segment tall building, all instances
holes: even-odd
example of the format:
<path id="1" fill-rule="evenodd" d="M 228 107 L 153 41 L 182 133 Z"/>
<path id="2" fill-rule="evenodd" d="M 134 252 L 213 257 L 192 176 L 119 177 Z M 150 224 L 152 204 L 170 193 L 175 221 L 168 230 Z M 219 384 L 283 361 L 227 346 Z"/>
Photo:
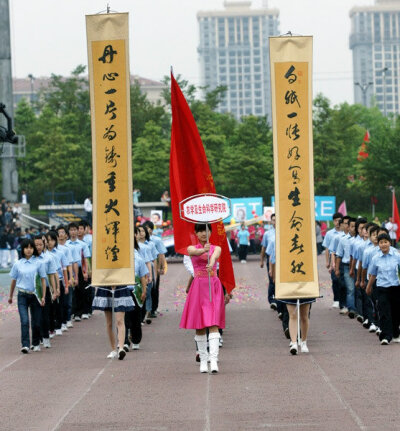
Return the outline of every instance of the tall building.
<path id="1" fill-rule="evenodd" d="M 400 76 L 399 72 L 400 60 L 400 0 L 375 0 L 375 5 L 364 7 L 354 7 L 350 12 L 352 27 L 350 38 L 350 48 L 353 52 L 354 88 L 354 94 L 355 102 L 370 106 L 375 99 L 378 106 L 384 114 L 399 113 L 400 101 Z"/>
<path id="2" fill-rule="evenodd" d="M 270 122 L 271 117 L 270 73 L 269 66 L 269 36 L 275 36 L 279 34 L 279 12 L 275 9 L 268 9 L 265 0 L 263 8 L 251 9 L 251 1 L 224 1 L 225 10 L 207 11 L 200 11 L 197 15 L 200 31 L 200 43 L 198 49 L 200 58 L 201 78 L 202 84 L 211 90 L 220 85 L 228 86 L 226 96 L 218 108 L 218 112 L 229 112 L 239 119 L 243 116 L 251 114 L 259 116 L 267 115 Z"/>

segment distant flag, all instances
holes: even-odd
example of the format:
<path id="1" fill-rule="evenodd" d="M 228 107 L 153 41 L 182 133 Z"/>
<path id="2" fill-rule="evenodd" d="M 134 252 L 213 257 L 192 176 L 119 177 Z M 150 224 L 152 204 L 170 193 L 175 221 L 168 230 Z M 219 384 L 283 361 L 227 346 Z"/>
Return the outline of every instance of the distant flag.
<path id="1" fill-rule="evenodd" d="M 357 159 L 358 161 L 362 161 L 369 157 L 367 145 L 368 144 L 370 143 L 370 135 L 368 130 L 367 130 L 364 136 L 363 142 L 360 149 Z"/>
<path id="2" fill-rule="evenodd" d="M 340 205 L 338 209 L 338 213 L 339 212 L 344 216 L 348 215 L 347 214 L 347 210 L 346 203 L 344 200 Z"/>
<path id="3" fill-rule="evenodd" d="M 394 223 L 396 223 L 398 227 L 397 231 L 396 232 L 396 241 L 399 241 L 400 235 L 400 219 L 399 212 L 395 195 L 395 193 L 392 193 L 392 214 Z"/>

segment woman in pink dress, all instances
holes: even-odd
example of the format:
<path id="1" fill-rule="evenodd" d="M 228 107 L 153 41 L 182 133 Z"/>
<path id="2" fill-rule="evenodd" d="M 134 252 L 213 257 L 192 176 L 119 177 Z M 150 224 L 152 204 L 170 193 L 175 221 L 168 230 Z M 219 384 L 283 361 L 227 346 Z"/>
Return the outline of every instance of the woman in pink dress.
<path id="1" fill-rule="evenodd" d="M 224 294 L 222 285 L 217 275 L 217 267 L 216 263 L 221 253 L 221 247 L 208 244 L 205 224 L 195 224 L 195 232 L 199 242 L 196 246 L 189 246 L 187 249 L 188 253 L 191 258 L 194 270 L 194 279 L 190 287 L 184 308 L 179 328 L 192 329 L 196 330 L 195 340 L 197 344 L 200 357 L 200 373 L 208 373 L 208 358 L 210 361 L 210 369 L 212 373 L 218 373 L 219 338 L 220 340 L 219 328 L 225 328 L 225 315 Z M 207 327 L 209 331 L 209 358 L 207 351 Z M 210 273 L 211 291 L 212 300 L 210 302 L 209 287 L 209 275 Z M 211 226 L 209 223 L 208 227 L 211 233 Z M 208 265 L 208 252 L 210 256 Z"/>

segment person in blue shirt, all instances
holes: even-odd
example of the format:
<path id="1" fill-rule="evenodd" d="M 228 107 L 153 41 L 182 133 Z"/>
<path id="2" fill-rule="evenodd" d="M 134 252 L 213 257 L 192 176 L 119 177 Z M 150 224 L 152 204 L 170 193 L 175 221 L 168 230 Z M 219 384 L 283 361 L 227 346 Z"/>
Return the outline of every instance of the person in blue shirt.
<path id="1" fill-rule="evenodd" d="M 33 239 L 24 239 L 21 244 L 21 259 L 16 262 L 13 266 L 10 273 L 11 281 L 8 303 L 12 305 L 14 291 L 16 287 L 18 290 L 17 302 L 21 325 L 21 343 L 22 345 L 21 352 L 26 354 L 29 353 L 30 341 L 29 327 L 31 323 L 32 337 L 32 341 L 33 351 L 40 351 L 40 332 L 41 310 L 45 304 L 46 292 L 46 276 L 44 267 L 37 258 L 38 254 Z M 37 297 L 36 284 L 36 279 L 39 275 L 42 290 L 41 297 Z M 29 308 L 31 315 L 31 321 L 29 323 Z"/>
<path id="2" fill-rule="evenodd" d="M 322 245 L 325 249 L 325 255 L 326 267 L 330 273 L 331 278 L 332 282 L 333 300 L 332 308 L 340 308 L 340 280 L 336 276 L 335 271 L 332 264 L 331 258 L 331 254 L 329 250 L 329 246 L 331 241 L 336 235 L 340 235 L 341 231 L 340 226 L 343 216 L 340 212 L 333 214 L 333 220 L 334 228 L 327 232 L 323 241 Z"/>
<path id="3" fill-rule="evenodd" d="M 160 276 L 165 274 L 166 267 L 166 260 L 165 256 L 167 252 L 167 250 L 161 238 L 153 234 L 154 232 L 154 224 L 150 221 L 146 221 L 143 225 L 146 227 L 150 236 L 150 241 L 154 243 L 157 250 L 159 254 L 158 255 L 156 264 L 155 277 L 154 283 L 152 291 L 152 306 L 151 317 L 153 318 L 157 317 L 157 313 L 159 302 L 159 298 Z"/>
<path id="4" fill-rule="evenodd" d="M 88 276 L 85 284 L 86 284 L 84 291 L 84 308 L 82 318 L 85 319 L 92 316 L 92 302 L 94 298 L 94 290 L 91 284 L 91 271 L 92 241 L 91 234 L 89 237 L 87 234 L 88 224 L 86 220 L 81 220 L 78 224 L 78 239 L 82 244 L 84 252 L 83 253 L 86 258 L 87 262 L 87 272 Z"/>
<path id="5" fill-rule="evenodd" d="M 142 304 L 140 304 L 134 293 L 133 286 L 128 286 L 132 293 L 132 298 L 134 302 L 134 309 L 125 313 L 125 323 L 126 331 L 124 349 L 127 353 L 129 351 L 130 341 L 132 342 L 131 349 L 134 350 L 139 350 L 142 337 L 142 330 L 141 326 L 142 318 L 141 309 L 146 298 L 147 278 L 149 271 L 144 261 L 140 256 L 138 251 L 139 247 L 135 237 L 135 252 L 134 256 L 135 274 L 136 283 L 140 282 L 142 289 L 142 294 L 140 299 Z M 129 331 L 131 337 L 129 341 Z"/>
<path id="6" fill-rule="evenodd" d="M 249 239 L 250 235 L 244 223 L 241 224 L 241 229 L 239 230 L 237 235 L 238 239 L 239 247 L 238 253 L 240 262 L 242 263 L 247 263 L 246 259 L 247 257 L 247 251 L 249 243 Z"/>
<path id="7" fill-rule="evenodd" d="M 265 231 L 261 243 L 261 248 L 260 259 L 261 257 L 260 267 L 263 268 L 264 264 L 265 256 L 267 256 L 267 267 L 269 283 L 268 284 L 268 300 L 270 304 L 270 308 L 273 310 L 278 310 L 278 305 L 275 299 L 275 284 L 270 274 L 270 257 L 266 251 L 269 244 L 273 241 L 275 241 L 275 214 L 271 214 L 271 228 Z"/>
<path id="8" fill-rule="evenodd" d="M 379 338 L 382 345 L 387 345 L 392 341 L 400 344 L 400 333 L 399 329 L 400 321 L 400 283 L 398 273 L 400 262 L 400 255 L 397 250 L 391 247 L 391 240 L 389 235 L 385 234 L 378 235 L 378 243 L 380 250 L 372 259 L 370 267 L 368 270 L 370 276 L 366 290 L 367 295 L 371 295 L 374 282 L 376 279 L 378 302 L 378 307 L 381 332 Z"/>

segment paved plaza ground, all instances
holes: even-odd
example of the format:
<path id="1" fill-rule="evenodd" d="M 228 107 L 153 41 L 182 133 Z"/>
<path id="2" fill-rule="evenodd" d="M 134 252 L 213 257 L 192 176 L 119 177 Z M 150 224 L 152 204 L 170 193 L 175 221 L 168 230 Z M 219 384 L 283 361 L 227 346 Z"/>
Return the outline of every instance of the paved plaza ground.
<path id="1" fill-rule="evenodd" d="M 224 336 L 224 346 L 220 352 L 220 372 L 217 376 L 200 374 L 194 355 L 193 332 L 177 329 L 185 298 L 184 290 L 188 277 L 182 263 L 171 263 L 162 282 L 161 315 L 145 328 L 140 351 L 129 352 L 124 361 L 106 359 L 109 349 L 106 337 L 104 316 L 98 312 L 88 321 L 76 323 L 74 328 L 61 337 L 55 338 L 51 349 L 27 355 L 20 354 L 20 326 L 16 307 L 6 305 L 9 277 L 3 274 L 0 279 L 0 430 L 43 431 L 48 430 L 77 431 L 86 430 L 153 431 L 186 430 L 190 431 L 283 430 L 400 430 L 400 345 L 379 346 L 377 335 L 370 334 L 358 323 L 330 308 L 332 301 L 330 286 L 323 264 L 323 259 L 319 258 L 321 292 L 323 296 L 312 308 L 309 341 L 310 354 L 291 356 L 276 313 L 270 310 L 267 303 L 266 270 L 259 268 L 259 260 L 253 256 L 246 265 L 235 261 L 234 266 L 238 287 L 234 292 L 234 299 L 227 308 L 227 326 Z"/>

